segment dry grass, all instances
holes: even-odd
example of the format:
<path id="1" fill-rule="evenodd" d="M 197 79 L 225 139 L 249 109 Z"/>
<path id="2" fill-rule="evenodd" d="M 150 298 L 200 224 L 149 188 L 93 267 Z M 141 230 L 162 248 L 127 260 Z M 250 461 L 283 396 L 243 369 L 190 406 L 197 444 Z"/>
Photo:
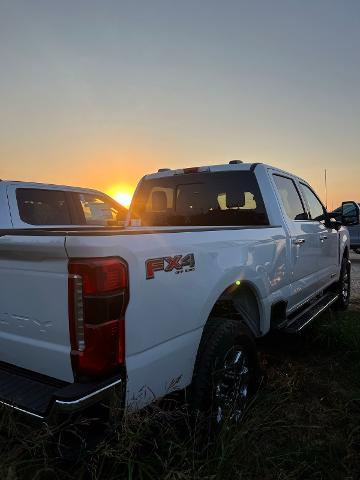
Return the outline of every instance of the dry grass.
<path id="1" fill-rule="evenodd" d="M 91 451 L 79 451 L 78 462 L 64 462 L 57 457 L 54 445 L 57 435 L 45 429 L 22 424 L 20 419 L 4 413 L 1 418 L 0 457 L 0 478 L 9 480 L 34 478 L 41 479 L 162 479 L 171 480 L 194 479 L 274 479 L 283 480 L 358 479 L 360 471 L 360 313 L 350 312 L 336 316 L 326 315 L 300 338 L 277 336 L 260 343 L 262 361 L 268 377 L 249 408 L 241 426 L 226 426 L 216 439 L 207 436 L 191 423 L 185 407 L 179 407 L 169 414 L 154 406 L 151 410 L 127 417 L 110 439 L 105 439 Z"/>

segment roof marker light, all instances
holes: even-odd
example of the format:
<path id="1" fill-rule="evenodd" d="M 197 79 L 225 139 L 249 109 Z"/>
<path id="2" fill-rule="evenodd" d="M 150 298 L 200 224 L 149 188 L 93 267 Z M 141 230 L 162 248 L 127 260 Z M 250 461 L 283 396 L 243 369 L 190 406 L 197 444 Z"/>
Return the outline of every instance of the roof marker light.
<path id="1" fill-rule="evenodd" d="M 196 173 L 202 173 L 211 171 L 209 166 L 201 166 L 199 167 L 190 167 L 182 169 L 178 169 L 174 171 L 174 174 L 177 175 L 189 174 Z"/>

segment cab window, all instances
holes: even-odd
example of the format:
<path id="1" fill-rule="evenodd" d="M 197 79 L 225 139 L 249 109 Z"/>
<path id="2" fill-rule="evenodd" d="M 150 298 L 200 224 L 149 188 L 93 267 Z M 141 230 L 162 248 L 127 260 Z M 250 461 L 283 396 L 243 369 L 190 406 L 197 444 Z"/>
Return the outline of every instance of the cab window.
<path id="1" fill-rule="evenodd" d="M 19 213 L 21 220 L 25 223 L 32 225 L 69 225 L 72 223 L 68 201 L 68 197 L 66 196 L 64 191 L 26 188 L 17 188 L 16 193 Z"/>
<path id="2" fill-rule="evenodd" d="M 124 225 L 127 214 L 127 209 L 100 195 L 94 194 L 81 193 L 78 198 L 80 202 L 82 212 L 84 216 L 86 225 L 115 226 Z"/>
<path id="3" fill-rule="evenodd" d="M 34 188 L 17 188 L 16 195 L 19 213 L 21 220 L 27 224 L 37 226 L 66 226 L 73 225 L 106 226 L 123 226 L 126 220 L 128 210 L 103 194 L 81 193 L 71 191 L 53 190 Z"/>
<path id="4" fill-rule="evenodd" d="M 275 183 L 277 189 L 280 195 L 286 214 L 290 219 L 295 220 L 307 220 L 308 218 L 304 206 L 297 188 L 293 180 L 290 178 L 275 174 L 273 176 Z"/>
<path id="5" fill-rule="evenodd" d="M 318 198 L 312 190 L 305 184 L 301 183 L 301 188 L 306 201 L 308 205 L 309 209 L 310 218 L 313 220 L 319 221 L 323 220 L 325 211 L 324 207 Z"/>
<path id="6" fill-rule="evenodd" d="M 195 173 L 184 175 L 177 175 L 146 180 L 142 182 L 133 201 L 130 214 L 131 225 L 144 226 L 226 226 L 265 225 L 269 224 L 266 210 L 254 172 L 244 171 L 237 172 Z"/>

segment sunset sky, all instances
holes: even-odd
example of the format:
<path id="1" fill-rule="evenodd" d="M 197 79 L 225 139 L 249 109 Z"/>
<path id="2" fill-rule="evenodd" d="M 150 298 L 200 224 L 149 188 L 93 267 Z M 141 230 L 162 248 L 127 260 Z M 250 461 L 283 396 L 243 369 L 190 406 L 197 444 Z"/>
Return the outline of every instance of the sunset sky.
<path id="1" fill-rule="evenodd" d="M 30 180 L 92 187 L 112 193 L 131 193 L 140 177 L 161 167 L 183 167 L 227 162 L 232 159 L 268 163 L 296 173 L 310 181 L 324 199 L 323 175 L 328 170 L 329 208 L 348 198 L 360 201 L 360 2 L 356 0 L 249 1 L 233 0 L 143 0 L 0 0 L 0 178 Z"/>

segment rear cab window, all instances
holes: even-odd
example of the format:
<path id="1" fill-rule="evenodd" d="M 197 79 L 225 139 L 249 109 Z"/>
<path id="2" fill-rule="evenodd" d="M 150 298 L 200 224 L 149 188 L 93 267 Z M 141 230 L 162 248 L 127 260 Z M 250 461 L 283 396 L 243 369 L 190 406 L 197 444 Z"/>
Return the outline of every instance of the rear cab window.
<path id="1" fill-rule="evenodd" d="M 118 204 L 107 196 L 95 193 L 78 192 L 69 190 L 65 190 L 34 188 L 16 188 L 16 198 L 19 216 L 22 222 L 27 225 L 36 226 L 71 226 L 75 225 L 98 226 L 123 226 L 127 216 L 127 209 Z"/>
<path id="2" fill-rule="evenodd" d="M 249 226 L 268 225 L 269 221 L 259 187 L 254 173 L 249 171 L 231 171 L 227 172 L 217 172 L 195 173 L 162 177 L 145 180 L 140 184 L 133 200 L 130 212 L 130 225 L 135 226 Z"/>

